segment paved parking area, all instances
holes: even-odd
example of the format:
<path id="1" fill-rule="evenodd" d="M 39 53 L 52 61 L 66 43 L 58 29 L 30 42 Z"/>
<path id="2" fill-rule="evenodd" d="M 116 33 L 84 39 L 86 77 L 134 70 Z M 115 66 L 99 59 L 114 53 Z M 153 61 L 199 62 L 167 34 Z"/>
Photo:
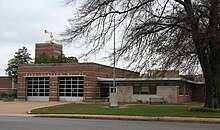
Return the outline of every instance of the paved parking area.
<path id="1" fill-rule="evenodd" d="M 0 101 L 0 115 L 5 115 L 22 114 L 27 114 L 28 111 L 32 109 L 37 108 L 49 106 L 59 105 L 69 103 L 67 102 L 36 102 L 22 101 L 10 102 L 6 102 Z"/>

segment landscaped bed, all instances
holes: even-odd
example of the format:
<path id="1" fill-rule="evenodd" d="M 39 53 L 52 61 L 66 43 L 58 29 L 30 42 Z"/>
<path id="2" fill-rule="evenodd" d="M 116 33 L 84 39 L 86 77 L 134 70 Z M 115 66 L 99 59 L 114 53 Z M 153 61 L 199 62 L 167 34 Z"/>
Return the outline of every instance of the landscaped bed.
<path id="1" fill-rule="evenodd" d="M 181 117 L 193 117 L 220 118 L 220 111 L 205 111 L 201 112 L 197 111 L 192 111 L 189 109 L 195 110 L 199 110 L 197 109 L 191 109 L 194 108 L 202 108 L 203 104 L 197 104 L 199 103 L 194 104 L 176 105 L 168 105 L 170 104 L 161 105 L 155 104 L 157 105 L 139 104 L 121 104 L 119 108 L 109 108 L 107 103 L 93 103 L 95 104 L 88 103 L 70 103 L 72 104 L 68 104 L 62 105 L 49 107 L 32 110 L 31 113 L 36 114 L 79 114 L 100 115 L 117 115 L 138 116 L 160 116 Z"/>

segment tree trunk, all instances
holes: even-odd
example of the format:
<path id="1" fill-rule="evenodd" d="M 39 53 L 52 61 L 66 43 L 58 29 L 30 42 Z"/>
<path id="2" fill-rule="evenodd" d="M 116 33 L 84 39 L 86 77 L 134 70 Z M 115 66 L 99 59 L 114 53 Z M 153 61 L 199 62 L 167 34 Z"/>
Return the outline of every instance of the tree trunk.
<path id="1" fill-rule="evenodd" d="M 206 72 L 204 71 L 205 80 L 206 86 L 206 98 L 205 107 L 209 108 L 213 108 L 218 109 L 220 108 L 220 90 L 219 92 L 220 84 L 220 68 L 219 68 L 220 66 L 216 66 L 218 67 L 211 67 L 211 72 Z M 206 67 L 205 69 L 207 69 Z"/>
<path id="2" fill-rule="evenodd" d="M 206 56 L 204 57 L 209 57 L 209 60 L 204 59 L 200 61 L 202 62 L 201 63 L 205 79 L 206 87 L 206 100 L 205 107 L 219 109 L 220 107 L 220 46 L 219 48 L 217 43 L 212 47 L 210 48 L 210 52 L 207 54 L 208 53 L 202 54 Z"/>
<path id="3" fill-rule="evenodd" d="M 220 108 L 220 65 L 216 65 L 218 66 L 214 66 L 213 69 L 213 84 L 214 88 L 213 86 L 214 90 L 214 108 Z"/>
<path id="4" fill-rule="evenodd" d="M 207 50 L 207 47 L 201 46 L 207 44 L 205 40 L 198 40 L 195 45 L 196 45 L 198 55 L 203 72 L 205 80 L 206 92 L 206 99 L 205 106 L 203 107 L 219 109 L 220 107 L 220 45 L 218 48 L 218 44 L 216 41 L 211 48 L 209 45 L 209 50 Z M 212 43 L 214 42 L 212 41 L 211 41 Z"/>

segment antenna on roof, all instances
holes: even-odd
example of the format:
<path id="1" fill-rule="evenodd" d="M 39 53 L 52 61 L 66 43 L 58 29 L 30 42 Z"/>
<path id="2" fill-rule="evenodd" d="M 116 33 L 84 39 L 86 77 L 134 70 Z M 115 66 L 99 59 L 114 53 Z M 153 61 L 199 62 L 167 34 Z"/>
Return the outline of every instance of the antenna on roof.
<path id="1" fill-rule="evenodd" d="M 50 40 L 51 46 L 53 44 L 52 40 L 53 36 L 52 32 L 47 31 L 49 30 L 44 30 L 45 35 L 46 34 L 49 34 L 50 36 Z"/>

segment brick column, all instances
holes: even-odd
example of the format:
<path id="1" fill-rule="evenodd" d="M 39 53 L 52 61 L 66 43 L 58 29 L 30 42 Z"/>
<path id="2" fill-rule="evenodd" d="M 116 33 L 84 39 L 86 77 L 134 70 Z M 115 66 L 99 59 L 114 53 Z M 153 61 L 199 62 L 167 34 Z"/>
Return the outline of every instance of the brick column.
<path id="1" fill-rule="evenodd" d="M 17 78 L 20 79 L 18 81 L 17 96 L 18 99 L 21 100 L 26 100 L 26 78 L 21 76 Z"/>
<path id="2" fill-rule="evenodd" d="M 49 90 L 50 88 L 49 92 L 50 90 L 49 95 L 49 101 L 59 101 L 59 97 L 58 94 L 59 96 L 58 90 L 59 86 L 58 88 L 58 77 L 50 77 L 50 86 Z"/>
<path id="3" fill-rule="evenodd" d="M 85 100 L 94 100 L 99 98 L 99 92 L 97 78 L 92 76 L 86 76 L 84 79 L 84 96 Z"/>

